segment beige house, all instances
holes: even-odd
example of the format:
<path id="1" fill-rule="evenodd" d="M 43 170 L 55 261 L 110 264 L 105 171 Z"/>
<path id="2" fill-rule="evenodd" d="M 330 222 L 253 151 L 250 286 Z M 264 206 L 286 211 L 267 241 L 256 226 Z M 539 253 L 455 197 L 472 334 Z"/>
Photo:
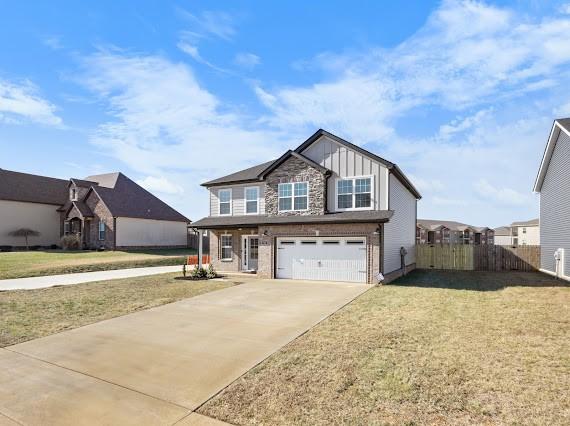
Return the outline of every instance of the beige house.
<path id="1" fill-rule="evenodd" d="M 211 263 L 220 271 L 255 271 L 259 276 L 270 278 L 348 281 L 368 283 L 376 283 L 381 272 L 389 281 L 403 273 L 402 264 L 410 269 L 415 266 L 415 248 L 414 239 L 417 201 L 420 195 L 398 166 L 380 157 L 326 131 L 319 130 L 294 150 L 289 150 L 277 159 L 204 183 L 210 194 L 210 215 L 191 225 L 200 230 L 209 230 Z"/>
<path id="2" fill-rule="evenodd" d="M 0 169 L 0 246 L 19 248 L 24 244 L 22 240 L 9 236 L 10 232 L 20 228 L 29 228 L 40 232 L 40 236 L 30 238 L 30 246 L 50 247 L 59 245 L 62 236 L 72 234 L 78 237 L 83 248 L 104 248 L 109 249 L 128 248 L 181 247 L 187 246 L 189 220 L 172 208 L 121 173 L 114 173 L 91 176 L 84 179 L 73 178 L 66 180 L 22 173 Z"/>
<path id="3" fill-rule="evenodd" d="M 494 244 L 494 230 L 488 227 L 478 227 L 454 221 L 423 219 L 418 219 L 416 226 L 416 244 L 458 244 L 477 245 Z"/>
<path id="4" fill-rule="evenodd" d="M 539 219 L 534 219 L 527 221 L 514 222 L 510 225 L 501 227 L 495 229 L 495 244 L 498 245 L 509 246 L 540 245 L 540 232 Z"/>

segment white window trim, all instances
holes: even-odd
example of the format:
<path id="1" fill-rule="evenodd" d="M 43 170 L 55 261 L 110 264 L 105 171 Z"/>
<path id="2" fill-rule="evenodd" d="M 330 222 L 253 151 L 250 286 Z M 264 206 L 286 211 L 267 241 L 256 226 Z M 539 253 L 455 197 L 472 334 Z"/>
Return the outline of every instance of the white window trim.
<path id="1" fill-rule="evenodd" d="M 219 189 L 217 194 L 218 202 L 218 215 L 221 216 L 231 216 L 233 213 L 233 193 L 232 188 L 222 188 L 224 189 Z M 229 213 L 222 214 L 221 211 L 221 206 L 222 202 L 220 200 L 220 192 L 222 192 L 223 191 L 229 191 L 230 195 L 229 205 L 230 205 Z"/>
<path id="2" fill-rule="evenodd" d="M 277 193 L 278 197 L 277 202 L 278 212 L 282 212 L 303 211 L 308 211 L 309 209 L 309 183 L 308 181 L 304 181 L 302 182 L 291 182 L 279 183 Z M 294 184 L 297 183 L 303 183 L 307 185 L 307 195 L 305 196 L 299 196 L 295 197 L 294 192 Z M 292 193 L 291 197 L 280 197 L 279 194 L 279 189 L 281 185 L 292 185 Z M 301 198 L 306 196 L 307 200 L 307 207 L 304 209 L 294 209 L 294 204 L 295 198 Z M 292 202 L 291 209 L 287 210 L 283 210 L 279 208 L 279 202 L 280 198 L 291 198 Z"/>
<path id="3" fill-rule="evenodd" d="M 335 211 L 357 211 L 374 210 L 375 200 L 375 188 L 374 175 L 365 175 L 361 176 L 352 176 L 340 177 L 335 179 Z M 353 191 L 352 195 L 353 207 L 355 204 L 355 191 L 354 193 L 355 181 L 357 179 L 365 179 L 370 177 L 371 181 L 371 186 L 370 190 L 371 200 L 370 207 L 363 207 L 355 208 L 357 207 L 347 208 L 339 208 L 338 203 L 338 196 L 341 194 L 338 194 L 338 182 L 345 180 L 353 180 Z"/>
<path id="4" fill-rule="evenodd" d="M 106 238 L 106 226 L 104 222 L 105 221 L 100 220 L 98 224 L 98 237 L 99 241 L 104 241 Z M 104 233 L 104 237 L 102 239 L 101 236 L 102 231 Z M 103 230 L 101 230 L 101 224 L 103 224 Z"/>
<path id="5" fill-rule="evenodd" d="M 220 261 L 227 262 L 233 261 L 233 235 L 231 234 L 222 234 L 219 241 L 220 243 Z M 224 250 L 222 249 L 230 247 L 230 257 L 228 258 L 224 258 L 223 256 Z M 222 243 L 223 241 L 223 237 L 230 237 L 231 242 L 229 246 L 227 245 L 224 246 Z"/>
<path id="6" fill-rule="evenodd" d="M 73 188 L 70 188 L 70 200 L 73 201 L 77 201 L 78 199 L 78 192 L 76 188 L 75 187 L 71 187 Z"/>
<path id="7" fill-rule="evenodd" d="M 259 186 L 250 186 L 244 188 L 244 214 L 247 215 L 258 215 L 259 213 L 260 195 L 259 197 L 260 191 L 260 190 Z M 255 189 L 256 191 L 256 210 L 257 211 L 248 213 L 247 210 L 247 193 L 248 189 Z M 249 200 L 250 202 L 254 200 Z"/>

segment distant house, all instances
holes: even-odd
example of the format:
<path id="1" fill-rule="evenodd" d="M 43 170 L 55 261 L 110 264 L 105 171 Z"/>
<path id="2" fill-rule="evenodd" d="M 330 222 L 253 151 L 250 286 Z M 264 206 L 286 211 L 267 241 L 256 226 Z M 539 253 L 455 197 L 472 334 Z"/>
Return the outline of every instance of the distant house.
<path id="1" fill-rule="evenodd" d="M 495 245 L 506 246 L 513 246 L 513 239 L 511 233 L 511 226 L 503 226 L 494 229 L 495 241 Z"/>
<path id="2" fill-rule="evenodd" d="M 477 245 L 494 244 L 494 230 L 488 227 L 478 227 L 454 221 L 418 219 L 416 227 L 416 244 L 466 244 Z"/>
<path id="3" fill-rule="evenodd" d="M 30 228 L 40 232 L 40 236 L 32 238 L 30 245 L 46 246 L 59 245 L 61 236 L 69 234 L 78 235 L 84 248 L 98 248 L 103 247 L 109 249 L 124 248 L 183 247 L 187 246 L 187 225 L 191 221 L 121 173 L 113 173 L 91 176 L 84 179 L 58 179 L 0 169 L 0 245 L 19 247 L 23 245 L 21 239 L 9 236 L 10 231 L 20 228 Z"/>
<path id="4" fill-rule="evenodd" d="M 512 246 L 525 245 L 540 245 L 540 235 L 539 218 L 527 221 L 515 222 L 511 223 Z"/>
<path id="5" fill-rule="evenodd" d="M 541 255 L 541 271 L 570 280 L 570 118 L 554 120 L 543 156 L 534 187 L 534 191 L 540 194 L 540 233 Z"/>
<path id="6" fill-rule="evenodd" d="M 540 245 L 539 218 L 526 221 L 513 222 L 512 225 L 495 228 L 495 244 L 498 245 L 510 246 L 529 245 Z"/>

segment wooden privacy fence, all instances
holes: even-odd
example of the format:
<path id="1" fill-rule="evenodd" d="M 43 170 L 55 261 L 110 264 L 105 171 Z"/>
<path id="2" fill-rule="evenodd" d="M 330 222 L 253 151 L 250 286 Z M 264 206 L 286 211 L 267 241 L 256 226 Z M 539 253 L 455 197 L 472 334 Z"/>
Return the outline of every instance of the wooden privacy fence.
<path id="1" fill-rule="evenodd" d="M 199 238 L 198 234 L 193 233 L 189 233 L 188 236 L 188 247 L 193 249 L 198 250 Z M 209 253 L 209 239 L 207 236 L 203 236 L 203 252 L 205 253 Z"/>
<path id="2" fill-rule="evenodd" d="M 416 267 L 423 269 L 462 270 L 499 271 L 509 271 L 513 270 L 529 272 L 538 270 L 540 266 L 540 246 L 524 246 L 514 247 L 491 245 L 430 244 L 418 244 L 416 248 Z"/>

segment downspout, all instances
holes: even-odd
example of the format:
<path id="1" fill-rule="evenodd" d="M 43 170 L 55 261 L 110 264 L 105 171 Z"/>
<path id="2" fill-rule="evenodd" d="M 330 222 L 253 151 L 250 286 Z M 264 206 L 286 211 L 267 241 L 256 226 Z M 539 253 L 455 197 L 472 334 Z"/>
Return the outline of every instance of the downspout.
<path id="1" fill-rule="evenodd" d="M 116 249 L 117 233 L 117 218 L 115 217 L 113 217 L 113 251 L 117 250 Z"/>
<path id="2" fill-rule="evenodd" d="M 328 214 L 329 213 L 328 206 L 328 181 L 331 175 L 330 171 L 327 170 L 324 174 L 325 178 L 324 193 L 324 214 Z"/>

